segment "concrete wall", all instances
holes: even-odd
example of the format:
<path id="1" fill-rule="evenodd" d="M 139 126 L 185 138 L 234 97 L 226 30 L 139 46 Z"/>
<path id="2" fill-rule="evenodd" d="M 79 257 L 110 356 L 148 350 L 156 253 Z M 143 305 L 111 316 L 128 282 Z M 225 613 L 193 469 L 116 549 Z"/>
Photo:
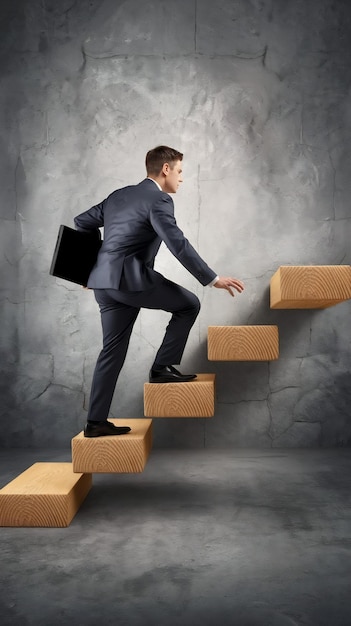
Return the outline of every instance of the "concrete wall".
<path id="1" fill-rule="evenodd" d="M 350 329 L 350 301 L 324 311 L 269 311 L 269 279 L 280 264 L 350 264 L 351 122 L 350 69 L 351 38 L 350 7 L 346 0 L 179 0 L 175 2 L 140 0 L 1 0 L 1 235 L 1 444 L 5 446 L 67 445 L 84 423 L 93 367 L 101 344 L 100 320 L 93 293 L 48 275 L 59 224 L 72 225 L 72 217 L 105 197 L 114 189 L 143 179 L 146 150 L 164 142 L 185 152 L 183 186 L 175 198 L 177 221 L 199 252 L 218 273 L 235 275 L 246 282 L 246 292 L 233 300 L 225 292 L 201 287 L 163 247 L 158 257 L 157 269 L 199 294 L 203 309 L 192 333 L 182 365 L 185 371 L 211 371 L 217 373 L 217 416 L 208 420 L 155 420 L 155 445 L 197 447 L 344 446 L 351 442 Z M 281 360 L 271 363 L 208 363 L 206 355 L 207 325 L 278 323 L 281 337 Z M 111 414 L 116 417 L 143 417 L 142 387 L 169 316 L 161 312 L 142 312 L 137 322 L 126 363 L 117 387 Z"/>

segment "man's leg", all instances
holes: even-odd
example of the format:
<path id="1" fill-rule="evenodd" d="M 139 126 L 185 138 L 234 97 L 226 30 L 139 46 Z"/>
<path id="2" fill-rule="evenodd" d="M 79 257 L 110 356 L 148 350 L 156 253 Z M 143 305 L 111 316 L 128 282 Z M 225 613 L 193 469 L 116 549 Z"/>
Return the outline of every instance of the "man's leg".
<path id="1" fill-rule="evenodd" d="M 132 330 L 140 309 L 118 301 L 114 297 L 118 297 L 119 292 L 112 290 L 95 290 L 95 296 L 100 308 L 103 336 L 103 346 L 97 361 L 92 382 L 88 415 L 88 422 L 103 422 L 107 419 L 117 380 L 125 359 Z"/>

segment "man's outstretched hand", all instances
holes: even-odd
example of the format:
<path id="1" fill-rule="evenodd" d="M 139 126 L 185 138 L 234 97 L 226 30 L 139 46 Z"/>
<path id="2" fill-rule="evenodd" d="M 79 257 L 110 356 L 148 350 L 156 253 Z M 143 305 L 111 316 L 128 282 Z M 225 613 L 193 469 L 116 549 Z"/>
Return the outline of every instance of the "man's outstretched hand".
<path id="1" fill-rule="evenodd" d="M 244 284 L 239 280 L 235 278 L 230 277 L 226 277 L 220 276 L 218 280 L 213 286 L 220 289 L 225 289 L 229 292 L 232 297 L 235 295 L 233 289 L 240 293 L 244 290 Z"/>

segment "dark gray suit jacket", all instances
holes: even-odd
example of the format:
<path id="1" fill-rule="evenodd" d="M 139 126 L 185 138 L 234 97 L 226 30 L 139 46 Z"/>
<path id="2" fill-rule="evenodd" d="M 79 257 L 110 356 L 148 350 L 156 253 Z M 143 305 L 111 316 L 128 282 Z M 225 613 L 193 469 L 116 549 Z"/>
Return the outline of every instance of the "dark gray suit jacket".
<path id="1" fill-rule="evenodd" d="M 153 269 L 155 257 L 162 241 L 187 270 L 204 285 L 209 284 L 216 276 L 184 236 L 182 232 L 176 224 L 173 201 L 170 195 L 159 190 L 156 184 L 151 179 L 146 179 L 137 185 L 125 187 L 114 192 L 102 202 L 74 218 L 76 229 L 82 231 L 95 231 L 99 235 L 98 228 L 104 226 L 104 240 L 98 256 L 97 262 L 90 275 L 87 286 L 94 289 L 122 289 L 130 291 L 142 291 L 158 284 L 163 280 L 162 276 Z"/>

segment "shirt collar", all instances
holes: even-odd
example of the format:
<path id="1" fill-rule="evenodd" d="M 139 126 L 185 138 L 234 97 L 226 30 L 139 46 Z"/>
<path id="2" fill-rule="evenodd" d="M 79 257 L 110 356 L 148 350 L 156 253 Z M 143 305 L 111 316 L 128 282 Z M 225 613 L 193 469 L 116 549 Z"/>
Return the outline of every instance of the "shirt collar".
<path id="1" fill-rule="evenodd" d="M 154 182 L 155 184 L 162 193 L 162 189 L 158 182 L 153 179 L 154 178 L 148 177 L 146 178 Z"/>

